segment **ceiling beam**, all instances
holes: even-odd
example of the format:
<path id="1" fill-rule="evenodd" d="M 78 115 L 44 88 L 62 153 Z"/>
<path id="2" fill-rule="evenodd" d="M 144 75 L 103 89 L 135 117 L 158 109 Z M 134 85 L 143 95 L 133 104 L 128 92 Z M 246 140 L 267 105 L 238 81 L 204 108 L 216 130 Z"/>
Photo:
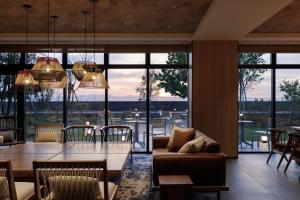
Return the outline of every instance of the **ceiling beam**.
<path id="1" fill-rule="evenodd" d="M 96 44 L 188 44 L 192 41 L 193 37 L 193 33 L 96 33 Z M 84 44 L 84 33 L 56 33 L 56 44 Z M 0 33 L 0 44 L 26 44 L 26 33 Z M 29 33 L 29 44 L 47 44 L 47 33 Z M 93 43 L 93 34 L 88 33 L 87 39 L 89 44 Z M 50 34 L 50 41 L 54 40 L 53 39 L 53 34 Z"/>
<path id="2" fill-rule="evenodd" d="M 240 40 L 265 21 L 286 6 L 295 0 L 214 0 L 204 17 L 197 28 L 194 35 L 194 40 Z"/>
<path id="3" fill-rule="evenodd" d="M 300 33 L 251 33 L 241 40 L 240 39 L 240 44 L 286 44 L 295 45 L 295 44 L 299 45 L 300 43 Z"/>

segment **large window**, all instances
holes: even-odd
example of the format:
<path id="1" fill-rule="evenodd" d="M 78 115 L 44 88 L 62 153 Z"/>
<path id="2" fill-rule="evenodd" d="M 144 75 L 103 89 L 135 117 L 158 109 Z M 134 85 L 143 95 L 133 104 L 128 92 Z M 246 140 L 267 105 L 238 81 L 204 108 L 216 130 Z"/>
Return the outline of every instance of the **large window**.
<path id="1" fill-rule="evenodd" d="M 53 53 L 41 52 L 37 53 L 33 52 L 26 55 L 19 53 L 4 53 L 0 54 L 0 65 L 2 66 L 1 77 L 1 92 L 5 93 L 1 99 L 0 105 L 2 109 L 2 115 L 10 115 L 15 114 L 16 101 L 14 96 L 10 97 L 6 91 L 11 89 L 16 75 L 20 69 L 25 68 L 30 69 L 39 57 L 49 56 L 57 58 L 61 64 L 69 78 L 69 81 L 66 88 L 54 89 L 27 89 L 24 91 L 25 103 L 25 128 L 28 142 L 33 139 L 36 124 L 53 124 L 77 125 L 89 123 L 97 126 L 97 134 L 100 134 L 99 128 L 106 125 L 113 125 L 120 124 L 132 126 L 133 132 L 134 151 L 152 151 L 152 145 L 151 143 L 153 135 L 157 134 L 156 122 L 160 120 L 164 121 L 163 126 L 159 128 L 161 132 L 157 135 L 169 135 L 173 126 L 188 127 L 188 121 L 188 65 L 186 53 L 96 53 L 94 58 L 94 53 Z M 73 64 L 77 61 L 95 61 L 99 67 L 103 70 L 110 87 L 109 89 L 95 89 L 79 88 L 79 81 L 76 80 L 71 71 Z M 26 64 L 20 67 L 20 63 Z"/>
<path id="2" fill-rule="evenodd" d="M 267 130 L 272 127 L 281 128 L 288 131 L 291 131 L 293 126 L 299 125 L 300 121 L 300 66 L 300 53 L 274 53 L 270 54 L 252 53 L 240 53 L 239 58 L 239 118 L 238 122 L 239 126 L 239 151 L 268 151 L 270 148 L 270 135 Z"/>

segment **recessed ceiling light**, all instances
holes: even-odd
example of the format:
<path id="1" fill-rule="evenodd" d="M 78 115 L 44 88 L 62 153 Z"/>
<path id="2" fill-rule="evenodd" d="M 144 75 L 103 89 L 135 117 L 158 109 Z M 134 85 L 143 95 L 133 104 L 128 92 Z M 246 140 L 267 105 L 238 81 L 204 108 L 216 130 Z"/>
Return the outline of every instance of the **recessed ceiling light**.
<path id="1" fill-rule="evenodd" d="M 171 25 L 167 25 L 167 28 L 172 28 L 172 26 Z"/>
<path id="2" fill-rule="evenodd" d="M 172 9 L 176 9 L 177 7 L 174 5 L 171 6 Z"/>

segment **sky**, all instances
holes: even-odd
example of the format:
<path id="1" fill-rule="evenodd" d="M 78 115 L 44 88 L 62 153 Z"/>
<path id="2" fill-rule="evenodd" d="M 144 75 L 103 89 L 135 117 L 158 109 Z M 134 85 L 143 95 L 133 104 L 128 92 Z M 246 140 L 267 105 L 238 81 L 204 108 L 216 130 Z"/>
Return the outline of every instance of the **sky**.
<path id="1" fill-rule="evenodd" d="M 271 98 L 271 70 L 267 70 L 262 76 L 263 80 L 252 88 L 247 91 L 247 96 L 248 100 L 254 100 L 255 98 L 259 99 L 263 98 L 265 100 L 270 100 Z M 284 100 L 283 95 L 284 93 L 280 91 L 279 87 L 283 80 L 287 80 L 291 81 L 296 80 L 298 79 L 300 82 L 300 69 L 277 69 L 276 72 L 276 101 L 280 101 Z M 277 64 L 300 64 L 300 54 L 282 53 L 278 53 L 277 56 Z M 265 65 L 270 63 L 270 54 L 264 54 L 263 57 L 265 61 Z"/>
<path id="2" fill-rule="evenodd" d="M 110 69 L 108 73 L 109 81 L 109 101 L 137 101 L 139 97 L 136 91 L 136 89 L 139 85 L 141 81 L 141 77 L 146 73 L 145 69 Z M 145 53 L 132 53 L 128 54 L 110 53 L 109 56 L 110 64 L 145 64 Z M 104 101 L 104 89 L 94 89 L 78 88 L 79 83 L 80 82 L 76 81 L 75 86 L 75 93 L 79 101 Z M 187 101 L 187 99 L 183 99 L 179 97 L 172 96 L 168 93 L 166 93 L 164 89 L 160 89 L 158 96 L 153 98 L 152 101 Z M 153 53 L 150 60 L 151 64 L 165 64 L 168 57 L 168 53 Z M 68 64 L 72 64 L 77 61 L 81 61 L 84 60 L 84 54 L 80 53 L 69 53 L 68 56 Z M 51 100 L 58 100 L 62 101 L 62 89 L 55 89 L 55 94 Z M 97 52 L 96 57 L 96 64 L 104 64 L 104 59 L 103 54 Z M 93 53 L 89 53 L 87 56 L 87 60 L 93 61 L 94 59 Z M 56 54 L 55 57 L 61 62 L 61 54 Z M 42 56 L 40 53 L 36 56 L 38 57 Z M 43 56 L 48 56 L 47 53 Z M 49 56 L 55 56 L 51 54 Z"/>
<path id="3" fill-rule="evenodd" d="M 141 81 L 141 77 L 145 74 L 145 69 L 110 69 L 108 74 L 110 87 L 109 92 L 109 101 L 138 101 L 138 96 L 136 90 Z M 262 76 L 263 80 L 259 83 L 255 85 L 247 91 L 247 96 L 248 100 L 262 99 L 268 102 L 271 98 L 271 70 L 267 70 Z M 145 64 L 145 53 L 135 53 L 125 54 L 111 53 L 109 59 L 111 64 Z M 279 88 L 280 83 L 284 80 L 293 80 L 300 79 L 300 69 L 276 69 L 276 100 L 280 101 L 284 100 L 283 95 Z M 80 101 L 104 101 L 104 90 L 98 89 L 78 89 L 74 92 Z M 277 64 L 300 64 L 300 53 L 277 53 Z M 168 56 L 168 53 L 151 53 L 151 64 L 165 64 Z M 161 89 L 158 96 L 153 99 L 159 101 L 177 101 L 188 100 L 172 96 Z M 68 63 L 72 64 L 76 61 L 82 61 L 84 58 L 84 54 L 80 53 L 70 53 L 68 56 Z M 96 57 L 96 64 L 104 64 L 104 59 L 103 54 L 97 52 Z M 62 90 L 56 90 L 53 99 L 62 99 Z M 264 64 L 270 64 L 270 54 L 263 54 Z M 86 59 L 93 61 L 94 59 L 93 54 L 89 53 Z M 56 58 L 61 61 L 61 54 L 55 54 Z M 75 88 L 79 87 L 77 82 Z M 46 57 L 49 54 L 45 54 Z M 50 56 L 54 56 L 52 53 Z M 38 57 L 42 55 L 37 55 Z"/>

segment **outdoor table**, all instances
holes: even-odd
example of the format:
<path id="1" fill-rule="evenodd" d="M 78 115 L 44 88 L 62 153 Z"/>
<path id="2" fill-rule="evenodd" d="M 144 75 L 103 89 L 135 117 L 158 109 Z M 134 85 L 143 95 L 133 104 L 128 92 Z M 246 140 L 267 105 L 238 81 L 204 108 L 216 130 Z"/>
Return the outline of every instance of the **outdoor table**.
<path id="1" fill-rule="evenodd" d="M 240 125 L 241 130 L 240 133 L 240 139 L 239 143 L 241 146 L 242 148 L 242 143 L 243 143 L 252 147 L 253 149 L 253 145 L 250 143 L 246 141 L 245 140 L 244 125 L 247 124 L 253 123 L 253 121 L 245 120 L 238 120 L 238 122 Z"/>
<path id="2" fill-rule="evenodd" d="M 138 119 L 134 120 L 129 120 L 125 122 L 134 124 L 134 133 L 133 140 L 133 144 L 137 143 L 142 147 L 144 147 L 145 143 L 144 145 L 144 142 L 140 141 L 139 138 L 139 124 L 146 123 L 146 120 Z"/>

